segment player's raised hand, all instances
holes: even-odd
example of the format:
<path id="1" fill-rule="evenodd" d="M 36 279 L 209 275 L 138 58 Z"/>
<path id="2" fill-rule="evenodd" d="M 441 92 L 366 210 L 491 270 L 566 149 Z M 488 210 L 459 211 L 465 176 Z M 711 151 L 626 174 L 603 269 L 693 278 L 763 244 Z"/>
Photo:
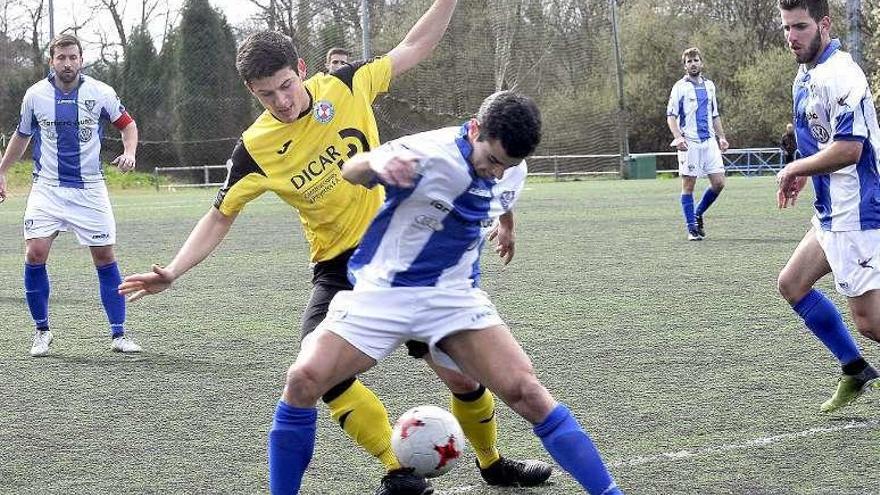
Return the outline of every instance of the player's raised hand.
<path id="1" fill-rule="evenodd" d="M 129 154 L 122 154 L 112 161 L 112 164 L 116 165 L 120 172 L 125 173 L 134 169 L 136 165 L 136 160 L 134 156 Z"/>
<path id="2" fill-rule="evenodd" d="M 504 265 L 508 265 L 513 258 L 515 253 L 515 235 L 512 229 L 505 226 L 503 222 L 496 222 L 488 236 L 488 240 L 496 242 L 494 250 L 501 258 Z"/>
<path id="3" fill-rule="evenodd" d="M 169 270 L 158 265 L 154 264 L 151 272 L 130 275 L 124 278 L 123 282 L 118 287 L 118 293 L 127 297 L 128 302 L 135 301 L 147 295 L 155 294 L 163 291 L 170 287 L 175 279 L 173 273 Z"/>

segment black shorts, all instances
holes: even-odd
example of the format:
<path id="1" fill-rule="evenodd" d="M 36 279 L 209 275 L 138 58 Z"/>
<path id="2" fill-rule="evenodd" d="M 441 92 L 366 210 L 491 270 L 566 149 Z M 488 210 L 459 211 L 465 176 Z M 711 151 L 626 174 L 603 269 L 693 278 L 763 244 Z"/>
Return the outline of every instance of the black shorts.
<path id="1" fill-rule="evenodd" d="M 333 259 L 319 262 L 314 265 L 312 282 L 313 287 L 309 301 L 302 316 L 301 331 L 301 338 L 304 338 L 316 328 L 326 316 L 330 302 L 338 291 L 353 289 L 352 285 L 347 276 L 348 261 L 355 249 L 351 249 L 342 253 Z M 410 356 L 421 358 L 429 352 L 428 344 L 422 342 L 414 341 L 406 341 L 406 345 Z"/>

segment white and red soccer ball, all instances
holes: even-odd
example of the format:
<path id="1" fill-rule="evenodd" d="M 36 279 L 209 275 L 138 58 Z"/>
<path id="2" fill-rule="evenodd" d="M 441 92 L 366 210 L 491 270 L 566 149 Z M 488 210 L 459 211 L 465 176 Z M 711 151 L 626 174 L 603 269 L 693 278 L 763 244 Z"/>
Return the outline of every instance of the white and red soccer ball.
<path id="1" fill-rule="evenodd" d="M 440 407 L 427 405 L 414 407 L 403 414 L 394 425 L 392 437 L 392 448 L 403 468 L 413 468 L 415 474 L 426 477 L 437 477 L 451 470 L 459 461 L 462 456 L 465 444 L 465 438 L 460 425 L 453 415 Z"/>

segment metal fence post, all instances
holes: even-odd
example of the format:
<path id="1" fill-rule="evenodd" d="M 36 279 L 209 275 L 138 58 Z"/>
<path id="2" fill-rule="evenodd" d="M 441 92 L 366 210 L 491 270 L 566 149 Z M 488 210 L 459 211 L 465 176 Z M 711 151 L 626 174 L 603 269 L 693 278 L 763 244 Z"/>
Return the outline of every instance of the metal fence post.
<path id="1" fill-rule="evenodd" d="M 555 155 L 553 159 L 554 169 L 554 179 L 555 181 L 559 181 L 559 174 L 558 159 Z"/>

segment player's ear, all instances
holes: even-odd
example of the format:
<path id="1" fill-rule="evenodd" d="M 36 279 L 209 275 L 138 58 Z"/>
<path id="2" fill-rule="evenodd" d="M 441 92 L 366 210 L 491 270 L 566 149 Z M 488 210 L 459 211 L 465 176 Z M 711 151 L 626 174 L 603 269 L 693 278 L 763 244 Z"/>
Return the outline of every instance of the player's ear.
<path id="1" fill-rule="evenodd" d="M 826 35 L 830 34 L 831 24 L 831 18 L 828 16 L 824 16 L 819 22 L 819 28 L 821 33 Z"/>
<path id="2" fill-rule="evenodd" d="M 299 58 L 297 62 L 297 72 L 301 80 L 305 80 L 307 73 L 307 68 L 305 62 L 302 58 Z"/>
<path id="3" fill-rule="evenodd" d="M 469 122 L 468 135 L 469 140 L 473 142 L 478 140 L 480 133 L 480 128 L 478 120 L 475 118 L 471 118 Z"/>

